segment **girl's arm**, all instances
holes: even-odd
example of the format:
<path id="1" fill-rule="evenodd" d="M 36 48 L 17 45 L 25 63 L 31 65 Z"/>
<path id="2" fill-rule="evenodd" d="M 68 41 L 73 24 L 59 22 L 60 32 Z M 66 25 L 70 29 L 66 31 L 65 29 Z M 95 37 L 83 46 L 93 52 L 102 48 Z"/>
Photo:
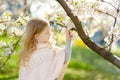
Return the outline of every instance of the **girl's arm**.
<path id="1" fill-rule="evenodd" d="M 66 31 L 66 39 L 65 52 L 65 59 L 64 64 L 60 73 L 58 79 L 55 80 L 63 80 L 64 75 L 68 64 L 69 59 L 70 61 L 71 53 L 71 39 L 68 33 L 70 32 L 68 31 Z"/>
<path id="2" fill-rule="evenodd" d="M 70 30 L 66 30 L 66 39 L 65 52 L 65 63 L 66 63 L 70 60 L 71 56 L 71 41 L 72 35 Z"/>
<path id="3" fill-rule="evenodd" d="M 64 74 L 68 64 L 69 59 L 70 61 L 71 53 L 71 41 L 72 35 L 70 30 L 66 30 L 66 39 L 65 52 L 65 59 L 64 64 L 60 73 L 58 77 L 58 80 L 63 80 Z M 57 80 L 57 79 L 56 78 L 56 80 Z"/>

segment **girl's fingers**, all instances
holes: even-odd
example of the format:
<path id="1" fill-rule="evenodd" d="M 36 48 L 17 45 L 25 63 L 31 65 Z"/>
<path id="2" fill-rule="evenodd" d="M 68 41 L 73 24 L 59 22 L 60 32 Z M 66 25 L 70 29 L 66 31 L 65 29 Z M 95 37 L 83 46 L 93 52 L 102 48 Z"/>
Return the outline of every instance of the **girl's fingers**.
<path id="1" fill-rule="evenodd" d="M 72 35 L 72 31 L 67 29 L 66 32 L 66 37 L 70 38 L 74 37 Z"/>

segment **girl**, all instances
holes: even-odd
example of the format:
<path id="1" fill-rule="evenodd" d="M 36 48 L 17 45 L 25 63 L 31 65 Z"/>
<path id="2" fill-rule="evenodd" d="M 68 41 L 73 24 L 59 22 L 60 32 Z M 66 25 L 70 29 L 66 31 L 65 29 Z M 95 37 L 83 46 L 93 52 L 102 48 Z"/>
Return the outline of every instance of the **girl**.
<path id="1" fill-rule="evenodd" d="M 54 48 L 49 42 L 50 32 L 50 26 L 48 22 L 44 20 L 38 19 L 32 19 L 27 23 L 26 30 L 24 35 L 23 50 L 21 51 L 20 58 L 20 63 L 19 76 L 19 80 L 62 80 L 63 76 L 64 76 L 65 68 L 66 68 L 69 61 L 70 56 L 70 52 L 71 38 L 72 36 L 70 31 L 68 29 L 66 32 L 66 44 L 65 49 Z"/>

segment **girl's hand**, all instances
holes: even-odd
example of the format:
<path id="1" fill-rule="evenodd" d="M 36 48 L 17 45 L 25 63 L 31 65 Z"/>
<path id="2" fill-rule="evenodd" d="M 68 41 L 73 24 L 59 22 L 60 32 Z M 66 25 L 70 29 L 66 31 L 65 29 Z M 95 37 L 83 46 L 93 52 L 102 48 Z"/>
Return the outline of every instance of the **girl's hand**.
<path id="1" fill-rule="evenodd" d="M 72 31 L 67 29 L 66 30 L 66 39 L 72 39 L 73 35 L 72 36 Z"/>

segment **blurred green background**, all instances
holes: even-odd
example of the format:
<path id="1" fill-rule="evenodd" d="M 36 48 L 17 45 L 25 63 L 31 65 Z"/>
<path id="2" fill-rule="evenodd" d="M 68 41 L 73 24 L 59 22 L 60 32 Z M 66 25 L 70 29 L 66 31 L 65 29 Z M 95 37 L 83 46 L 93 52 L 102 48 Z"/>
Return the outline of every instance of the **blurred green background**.
<path id="1" fill-rule="evenodd" d="M 64 77 L 64 80 L 120 80 L 120 70 L 118 69 L 110 63 L 105 60 L 95 53 L 85 46 L 83 42 L 79 39 L 77 39 L 72 41 L 72 56 Z M 18 76 L 18 66 L 17 68 L 18 64 L 17 65 L 18 58 L 18 54 L 19 46 L 18 46 L 8 62 L 0 69 L 0 80 L 17 80 Z M 10 40 L 16 41 L 17 39 L 5 37 L 0 37 L 0 39 L 6 41 L 6 42 Z M 120 56 L 120 54 L 117 53 L 120 51 L 119 49 L 117 50 L 116 48 L 116 51 L 114 51 L 115 54 L 119 56 Z M 2 51 L 1 48 L 0 50 Z"/>

